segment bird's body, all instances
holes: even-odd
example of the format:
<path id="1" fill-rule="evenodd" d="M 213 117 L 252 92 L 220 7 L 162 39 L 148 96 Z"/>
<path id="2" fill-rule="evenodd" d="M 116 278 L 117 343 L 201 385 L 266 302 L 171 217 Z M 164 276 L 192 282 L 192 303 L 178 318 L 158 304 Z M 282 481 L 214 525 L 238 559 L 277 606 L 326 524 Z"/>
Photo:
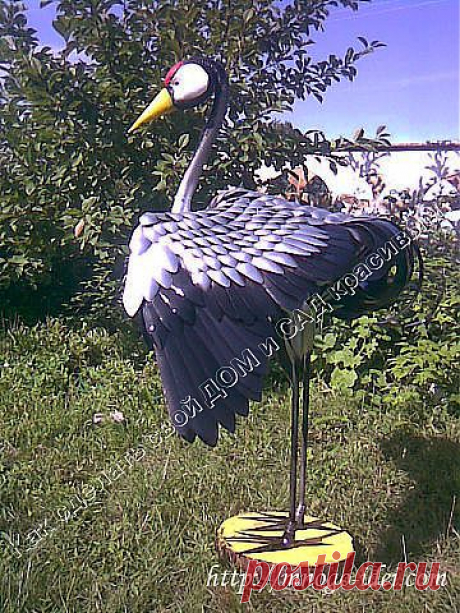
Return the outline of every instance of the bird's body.
<path id="1" fill-rule="evenodd" d="M 130 242 L 131 251 L 124 294 L 125 308 L 130 315 L 141 312 L 145 335 L 156 350 L 171 418 L 179 432 L 190 441 L 197 435 L 210 446 L 216 443 L 219 423 L 233 432 L 235 427 L 234 413 L 247 415 L 249 399 L 260 400 L 263 376 L 267 369 L 267 357 L 260 348 L 271 337 L 280 345 L 284 342 L 276 323 L 285 315 L 303 307 L 304 302 L 315 295 L 320 295 L 398 234 L 400 230 L 390 222 L 377 218 L 360 218 L 334 213 L 253 191 L 234 189 L 222 192 L 204 211 L 177 213 L 145 213 Z M 396 261 L 387 261 L 347 297 L 348 303 L 338 301 L 333 307 L 339 316 L 346 317 L 353 311 L 362 313 L 379 307 L 389 270 Z M 248 348 L 260 363 L 244 376 L 232 366 Z M 397 262 L 404 270 L 400 272 L 405 280 L 412 270 L 411 251 L 400 252 Z M 221 368 L 233 368 L 238 377 L 233 385 L 226 387 L 218 374 Z M 188 399 L 194 399 L 202 409 L 183 425 Z M 222 393 L 210 408 L 208 395 L 218 389 L 205 386 L 212 379 Z M 372 297 L 372 283 L 379 285 L 379 295 Z M 394 298 L 400 289 L 399 285 L 390 289 Z"/>
<path id="2" fill-rule="evenodd" d="M 130 240 L 130 255 L 123 300 L 126 311 L 131 317 L 139 315 L 146 340 L 155 349 L 170 416 L 177 431 L 190 442 L 198 437 L 209 445 L 216 445 L 219 424 L 231 432 L 235 432 L 235 415 L 248 415 L 250 400 L 261 400 L 263 378 L 267 371 L 269 357 L 278 350 L 292 382 L 290 501 L 290 514 L 279 546 L 293 547 L 296 529 L 304 525 L 306 469 L 308 432 L 309 364 L 315 320 L 305 302 L 315 298 L 321 303 L 329 288 L 346 275 L 349 282 L 330 308 L 339 317 L 352 318 L 391 304 L 412 277 L 416 248 L 411 242 L 397 241 L 401 230 L 390 221 L 374 217 L 351 217 L 241 188 L 229 189 L 218 194 L 206 210 L 192 212 L 191 201 L 201 173 L 226 112 L 229 96 L 227 76 L 222 65 L 207 58 L 194 58 L 175 65 L 167 74 L 165 87 L 135 123 L 131 130 L 175 108 L 189 109 L 213 97 L 212 109 L 195 153 L 180 185 L 170 213 L 144 213 Z M 302 444 L 298 479 L 299 390 L 301 381 L 303 390 Z M 300 494 L 297 500 L 297 479 Z"/>

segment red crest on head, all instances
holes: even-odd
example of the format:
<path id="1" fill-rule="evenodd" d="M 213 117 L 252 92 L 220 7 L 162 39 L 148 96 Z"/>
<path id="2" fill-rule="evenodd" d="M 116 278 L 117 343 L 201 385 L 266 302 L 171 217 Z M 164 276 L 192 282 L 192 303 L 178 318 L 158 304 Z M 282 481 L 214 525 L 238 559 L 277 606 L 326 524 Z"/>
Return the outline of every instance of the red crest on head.
<path id="1" fill-rule="evenodd" d="M 183 64 L 185 62 L 181 61 L 180 61 L 170 68 L 167 74 L 166 75 L 164 83 L 167 87 L 174 75 L 177 71 Z"/>

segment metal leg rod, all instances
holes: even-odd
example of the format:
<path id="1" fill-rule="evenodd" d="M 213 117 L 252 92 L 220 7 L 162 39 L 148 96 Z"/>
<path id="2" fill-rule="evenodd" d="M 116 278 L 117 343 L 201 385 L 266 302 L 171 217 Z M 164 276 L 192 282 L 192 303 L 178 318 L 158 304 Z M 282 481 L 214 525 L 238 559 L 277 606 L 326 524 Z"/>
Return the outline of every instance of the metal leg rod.
<path id="1" fill-rule="evenodd" d="M 282 545 L 287 547 L 291 545 L 294 539 L 296 527 L 297 482 L 298 446 L 299 414 L 299 381 L 298 372 L 293 359 L 291 364 L 292 372 L 291 380 L 292 384 L 291 393 L 291 451 L 290 476 L 290 505 L 289 520 L 282 539 Z"/>
<path id="2" fill-rule="evenodd" d="M 306 483 L 308 457 L 307 459 L 308 447 L 309 419 L 310 381 L 310 352 L 305 354 L 303 362 L 302 385 L 302 439 L 300 455 L 299 490 L 299 502 L 296 513 L 297 526 L 301 527 L 303 523 L 305 511 Z"/>

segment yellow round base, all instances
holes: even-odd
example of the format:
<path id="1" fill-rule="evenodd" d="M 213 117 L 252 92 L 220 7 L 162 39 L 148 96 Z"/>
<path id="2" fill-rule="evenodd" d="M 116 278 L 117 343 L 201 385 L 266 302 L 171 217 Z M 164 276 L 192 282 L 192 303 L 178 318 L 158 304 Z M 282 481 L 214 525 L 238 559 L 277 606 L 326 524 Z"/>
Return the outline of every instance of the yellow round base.
<path id="1" fill-rule="evenodd" d="M 253 512 L 240 514 L 225 520 L 217 531 L 216 546 L 219 555 L 240 568 L 245 569 L 249 560 L 265 561 L 270 564 L 284 563 L 296 567 L 300 564 L 308 564 L 310 568 L 315 566 L 321 553 L 326 557 L 320 563 L 328 564 L 346 561 L 346 556 L 354 551 L 353 540 L 350 534 L 329 522 L 323 522 L 317 518 L 305 516 L 303 528 L 296 531 L 295 540 L 289 548 L 281 547 L 281 539 L 289 515 L 284 512 L 272 511 L 257 513 Z"/>

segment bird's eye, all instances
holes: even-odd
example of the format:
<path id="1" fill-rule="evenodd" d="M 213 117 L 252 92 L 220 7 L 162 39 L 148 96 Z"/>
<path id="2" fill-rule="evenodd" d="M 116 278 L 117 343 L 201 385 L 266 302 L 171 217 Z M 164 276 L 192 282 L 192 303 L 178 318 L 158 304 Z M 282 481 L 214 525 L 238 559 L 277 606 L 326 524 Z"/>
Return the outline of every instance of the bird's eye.
<path id="1" fill-rule="evenodd" d="M 179 85 L 179 81 L 177 78 L 173 83 L 174 86 L 178 86 Z"/>

